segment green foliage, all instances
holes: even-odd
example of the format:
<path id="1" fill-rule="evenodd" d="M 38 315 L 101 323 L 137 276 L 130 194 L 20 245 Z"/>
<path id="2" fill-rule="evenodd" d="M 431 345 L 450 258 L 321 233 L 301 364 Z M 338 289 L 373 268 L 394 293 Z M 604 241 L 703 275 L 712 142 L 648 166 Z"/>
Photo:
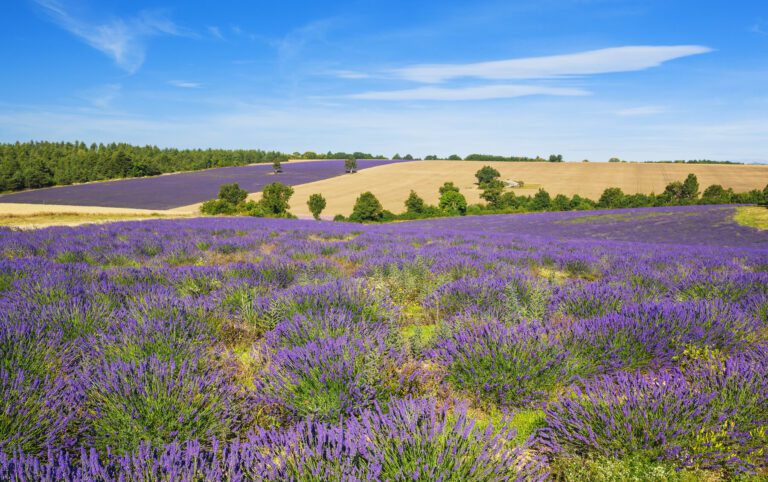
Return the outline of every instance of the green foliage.
<path id="1" fill-rule="evenodd" d="M 200 210 L 202 214 L 211 215 L 235 215 L 238 211 L 236 206 L 228 202 L 218 199 L 213 200 L 205 201 L 201 206 Z"/>
<path id="2" fill-rule="evenodd" d="M 623 191 L 619 188 L 615 187 L 611 187 L 604 190 L 599 200 L 598 201 L 597 206 L 601 208 L 617 208 L 624 207 L 625 203 L 625 195 Z"/>
<path id="3" fill-rule="evenodd" d="M 537 193 L 534 196 L 529 206 L 531 210 L 538 211 L 543 211 L 547 210 L 551 208 L 551 198 L 548 192 L 543 189 L 539 189 Z"/>
<path id="4" fill-rule="evenodd" d="M 326 206 L 326 200 L 321 194 L 317 193 L 310 196 L 307 202 L 310 211 L 315 219 L 318 220 L 320 219 L 320 215 L 323 210 Z"/>
<path id="5" fill-rule="evenodd" d="M 425 209 L 425 202 L 415 191 L 411 190 L 409 196 L 405 202 L 406 212 L 414 214 L 420 214 L 424 213 Z"/>
<path id="6" fill-rule="evenodd" d="M 269 184 L 263 188 L 262 195 L 262 199 L 258 202 L 267 217 L 290 217 L 288 210 L 290 197 L 294 194 L 294 189 L 279 182 Z"/>
<path id="7" fill-rule="evenodd" d="M 497 179 L 493 179 L 483 185 L 483 190 L 480 197 L 488 203 L 488 207 L 495 209 L 500 209 L 504 207 L 503 197 L 504 185 L 503 183 Z"/>
<path id="8" fill-rule="evenodd" d="M 551 162 L 563 162 L 563 156 L 560 154 L 554 155 L 556 154 L 552 154 L 551 156 L 550 154 L 548 161 Z"/>
<path id="9" fill-rule="evenodd" d="M 499 179 L 500 175 L 499 171 L 490 166 L 484 166 L 475 173 L 475 177 L 477 178 L 477 183 L 480 188 L 484 188 Z"/>
<path id="10" fill-rule="evenodd" d="M 350 220 L 357 222 L 374 222 L 381 221 L 384 215 L 384 211 L 381 204 L 374 194 L 369 191 L 360 195 L 356 200 Z"/>
<path id="11" fill-rule="evenodd" d="M 338 222 L 343 222 L 347 221 L 347 219 L 344 215 L 340 214 L 336 214 L 333 219 L 333 221 Z"/>
<path id="12" fill-rule="evenodd" d="M 439 208 L 452 215 L 465 215 L 467 210 L 467 201 L 463 194 L 457 191 L 449 190 L 441 195 L 439 203 Z"/>
<path id="13" fill-rule="evenodd" d="M 356 172 L 358 168 L 357 161 L 354 157 L 345 159 L 345 171 L 349 173 L 351 173 Z"/>
<path id="14" fill-rule="evenodd" d="M 448 160 L 462 160 L 461 156 L 454 154 L 453 154 L 448 157 Z"/>
<path id="15" fill-rule="evenodd" d="M 452 182 L 445 182 L 439 189 L 439 193 L 441 196 L 447 192 L 451 191 L 460 192 L 458 186 L 457 186 Z"/>
<path id="16" fill-rule="evenodd" d="M 224 184 L 220 186 L 218 197 L 219 200 L 224 201 L 236 206 L 245 201 L 248 195 L 247 191 L 241 189 L 237 183 L 233 183 L 229 184 Z"/>
<path id="17" fill-rule="evenodd" d="M 619 163 L 623 161 L 620 158 L 616 157 L 611 157 L 608 162 L 611 163 Z"/>

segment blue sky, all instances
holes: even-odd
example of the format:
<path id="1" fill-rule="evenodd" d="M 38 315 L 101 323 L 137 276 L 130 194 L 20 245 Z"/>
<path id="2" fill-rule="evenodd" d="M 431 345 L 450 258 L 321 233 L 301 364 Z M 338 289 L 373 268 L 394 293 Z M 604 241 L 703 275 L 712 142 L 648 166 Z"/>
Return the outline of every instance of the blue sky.
<path id="1" fill-rule="evenodd" d="M 368 0 L 325 2 L 303 0 L 218 2 L 79 0 L 22 0 L 5 3 L 0 16 L 0 59 L 4 67 L 0 82 L 0 141 L 47 140 L 121 141 L 172 147 L 255 147 L 288 151 L 360 150 L 384 154 L 445 155 L 477 152 L 529 156 L 562 153 L 567 160 L 604 161 L 613 156 L 634 160 L 709 158 L 768 162 L 768 4 L 764 1 L 675 0 L 387 1 Z"/>

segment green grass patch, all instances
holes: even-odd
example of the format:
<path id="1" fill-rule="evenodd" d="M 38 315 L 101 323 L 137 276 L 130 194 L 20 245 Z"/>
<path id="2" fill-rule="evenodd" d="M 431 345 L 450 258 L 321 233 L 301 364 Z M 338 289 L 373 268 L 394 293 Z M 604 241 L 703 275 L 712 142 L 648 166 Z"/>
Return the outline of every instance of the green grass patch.
<path id="1" fill-rule="evenodd" d="M 733 218 L 735 222 L 741 225 L 756 228 L 759 230 L 764 230 L 768 229 L 768 208 L 756 206 L 744 206 L 742 207 L 737 207 Z"/>

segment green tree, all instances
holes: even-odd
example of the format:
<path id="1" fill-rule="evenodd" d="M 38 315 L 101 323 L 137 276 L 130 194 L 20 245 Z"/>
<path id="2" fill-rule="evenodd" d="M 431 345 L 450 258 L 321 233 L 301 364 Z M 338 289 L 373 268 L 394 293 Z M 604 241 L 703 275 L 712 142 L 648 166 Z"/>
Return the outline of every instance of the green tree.
<path id="1" fill-rule="evenodd" d="M 622 162 L 620 158 L 616 157 L 611 157 L 608 162 L 611 163 L 617 163 Z"/>
<path id="2" fill-rule="evenodd" d="M 537 193 L 534 196 L 530 204 L 530 208 L 535 211 L 542 211 L 547 210 L 551 208 L 551 197 L 549 193 L 543 189 L 539 189 Z"/>
<path id="3" fill-rule="evenodd" d="M 423 159 L 428 160 L 438 160 L 438 156 L 436 155 L 428 155 Z"/>
<path id="4" fill-rule="evenodd" d="M 315 219 L 319 221 L 321 212 L 325 209 L 326 205 L 326 200 L 322 195 L 318 193 L 319 194 L 311 194 L 307 202 L 310 211 Z"/>
<path id="5" fill-rule="evenodd" d="M 279 159 L 275 159 L 272 164 L 274 172 L 277 173 L 281 173 L 282 171 L 281 161 Z"/>
<path id="6" fill-rule="evenodd" d="M 733 194 L 732 188 L 727 190 L 718 184 L 714 184 L 707 187 L 702 194 L 701 202 L 708 204 L 714 204 L 729 203 Z"/>
<path id="7" fill-rule="evenodd" d="M 597 206 L 601 208 L 619 208 L 624 206 L 625 202 L 625 195 L 621 189 L 616 187 L 605 188 L 598 202 Z"/>
<path id="8" fill-rule="evenodd" d="M 409 196 L 405 202 L 406 212 L 414 214 L 420 214 L 424 213 L 425 207 L 425 202 L 415 191 L 411 190 Z"/>
<path id="9" fill-rule="evenodd" d="M 440 209 L 452 215 L 465 215 L 467 210 L 467 202 L 465 196 L 456 190 L 448 190 L 441 195 L 439 203 Z"/>
<path id="10" fill-rule="evenodd" d="M 570 199 L 566 196 L 562 194 L 558 194 L 552 201 L 552 209 L 555 211 L 567 211 L 571 209 Z"/>
<path id="11" fill-rule="evenodd" d="M 361 194 L 356 200 L 350 220 L 357 222 L 374 222 L 379 221 L 383 218 L 384 212 L 382 205 L 372 192 L 368 191 Z"/>
<path id="12" fill-rule="evenodd" d="M 448 157 L 448 160 L 462 160 L 461 156 L 460 156 L 456 154 L 453 154 Z"/>
<path id="13" fill-rule="evenodd" d="M 229 203 L 235 206 L 245 201 L 248 194 L 248 192 L 243 189 L 241 189 L 237 183 L 222 184 L 219 190 L 218 199 Z"/>
<path id="14" fill-rule="evenodd" d="M 445 182 L 439 189 L 439 193 L 442 197 L 446 192 L 453 191 L 458 193 L 460 192 L 458 187 L 454 183 L 449 181 L 450 182 Z"/>
<path id="15" fill-rule="evenodd" d="M 557 155 L 552 154 L 551 156 L 550 154 L 548 161 L 551 162 L 563 162 L 563 156 L 559 154 Z"/>
<path id="16" fill-rule="evenodd" d="M 357 160 L 354 158 L 348 158 L 346 159 L 345 160 L 345 170 L 347 173 L 351 173 L 356 172 L 358 167 Z"/>
<path id="17" fill-rule="evenodd" d="M 485 183 L 480 197 L 488 203 L 488 207 L 495 209 L 499 209 L 503 208 L 502 197 L 504 189 L 504 184 L 497 179 L 494 179 L 489 182 Z"/>
<path id="18" fill-rule="evenodd" d="M 414 159 L 412 155 L 410 154 L 406 154 L 403 158 L 403 160 L 412 160 Z"/>
<path id="19" fill-rule="evenodd" d="M 400 153 L 397 153 L 393 155 L 392 159 L 395 160 L 400 160 L 403 158 L 398 154 Z"/>
<path id="20" fill-rule="evenodd" d="M 262 194 L 262 198 L 259 203 L 267 217 L 286 217 L 290 216 L 289 209 L 289 201 L 294 192 L 293 188 L 278 182 L 267 184 L 263 189 Z"/>
<path id="21" fill-rule="evenodd" d="M 499 179 L 500 175 L 499 171 L 490 166 L 486 165 L 477 171 L 475 175 L 478 181 L 477 183 L 480 188 L 483 188 L 490 183 Z"/>
<path id="22" fill-rule="evenodd" d="M 689 173 L 682 185 L 682 195 L 683 199 L 687 200 L 694 201 L 698 198 L 699 194 L 699 185 L 697 177 L 695 174 Z"/>

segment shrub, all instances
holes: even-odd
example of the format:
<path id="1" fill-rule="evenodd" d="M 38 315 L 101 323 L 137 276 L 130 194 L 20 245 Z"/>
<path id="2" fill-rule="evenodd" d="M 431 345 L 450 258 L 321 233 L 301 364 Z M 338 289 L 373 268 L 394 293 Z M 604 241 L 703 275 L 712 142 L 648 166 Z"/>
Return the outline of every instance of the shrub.
<path id="1" fill-rule="evenodd" d="M 466 215 L 467 207 L 466 197 L 457 191 L 450 190 L 441 195 L 439 203 L 439 207 L 447 213 L 451 215 Z"/>
<path id="2" fill-rule="evenodd" d="M 144 441 L 156 446 L 180 440 L 196 439 L 203 444 L 209 444 L 215 439 L 224 440 L 249 428 L 257 414 L 255 410 L 247 405 L 244 392 L 216 371 L 196 372 L 197 360 L 183 362 L 165 361 L 153 357 L 139 362 L 107 362 L 96 367 L 90 377 L 83 406 L 86 419 L 85 435 L 91 446 L 103 451 L 108 447 L 114 452 L 120 454 L 134 450 Z"/>
<path id="3" fill-rule="evenodd" d="M 320 194 L 311 194 L 307 202 L 310 211 L 315 219 L 318 220 L 320 219 L 320 215 L 323 210 L 326 206 L 326 201 L 324 197 Z"/>
<path id="4" fill-rule="evenodd" d="M 372 222 L 381 221 L 384 214 L 383 207 L 374 194 L 369 191 L 362 194 L 357 198 L 351 215 L 349 219 L 355 222 Z"/>
<path id="5" fill-rule="evenodd" d="M 226 201 L 218 199 L 202 202 L 200 210 L 202 214 L 211 215 L 236 215 L 238 210 L 236 206 Z"/>
<path id="6" fill-rule="evenodd" d="M 229 184 L 224 184 L 220 186 L 218 197 L 219 200 L 223 201 L 236 206 L 245 201 L 247 197 L 248 192 L 240 188 L 237 183 L 233 183 Z"/>
<path id="7" fill-rule="evenodd" d="M 411 190 L 409 196 L 405 202 L 406 212 L 414 214 L 422 214 L 425 209 L 425 202 L 415 191 Z"/>
<path id="8" fill-rule="evenodd" d="M 74 414 L 72 410 L 78 405 L 78 398 L 64 379 L 53 379 L 32 376 L 23 370 L 8 371 L 4 368 L 0 368 L 0 442 L 0 453 L 11 453 L 18 450 L 33 455 L 43 455 L 48 448 L 68 448 L 73 441 L 68 437 L 67 430 Z"/>
<path id="9" fill-rule="evenodd" d="M 438 343 L 432 355 L 447 372 L 448 379 L 453 386 L 474 396 L 504 405 L 517 406 L 543 399 L 553 387 L 566 378 L 565 362 L 568 356 L 564 347 L 550 336 L 540 325 L 528 325 L 506 326 L 496 322 L 463 329 Z"/>
<path id="10" fill-rule="evenodd" d="M 484 166 L 475 173 L 475 177 L 477 178 L 477 185 L 482 189 L 495 181 L 499 180 L 500 175 L 499 171 L 490 166 Z"/>
<path id="11" fill-rule="evenodd" d="M 267 184 L 263 189 L 262 194 L 262 199 L 258 202 L 267 217 L 290 217 L 289 208 L 289 201 L 294 192 L 293 188 L 278 182 Z"/>
<path id="12" fill-rule="evenodd" d="M 395 372 L 396 362 L 387 356 L 387 350 L 382 340 L 376 338 L 364 340 L 343 336 L 338 338 L 313 340 L 301 346 L 281 349 L 276 352 L 269 367 L 253 380 L 258 398 L 263 403 L 285 407 L 293 416 L 338 422 L 340 418 L 356 414 L 378 402 L 389 399 L 399 383 L 387 374 Z"/>
<path id="13" fill-rule="evenodd" d="M 459 188 L 452 182 L 445 182 L 439 189 L 439 193 L 441 196 L 450 191 L 454 191 L 458 193 L 459 192 Z"/>
<path id="14" fill-rule="evenodd" d="M 686 379 L 678 372 L 662 372 L 647 374 L 621 372 L 611 376 L 602 376 L 573 387 L 570 393 L 560 397 L 545 408 L 547 426 L 542 432 L 542 436 L 553 449 L 574 454 L 621 457 L 636 454 L 651 458 L 675 458 L 680 452 L 712 419 L 710 405 L 714 397 L 712 393 L 700 393 L 692 391 Z"/>
<path id="15" fill-rule="evenodd" d="M 349 173 L 353 173 L 357 171 L 358 166 L 357 164 L 357 160 L 354 158 L 349 158 L 344 160 L 345 167 L 345 171 Z"/>

